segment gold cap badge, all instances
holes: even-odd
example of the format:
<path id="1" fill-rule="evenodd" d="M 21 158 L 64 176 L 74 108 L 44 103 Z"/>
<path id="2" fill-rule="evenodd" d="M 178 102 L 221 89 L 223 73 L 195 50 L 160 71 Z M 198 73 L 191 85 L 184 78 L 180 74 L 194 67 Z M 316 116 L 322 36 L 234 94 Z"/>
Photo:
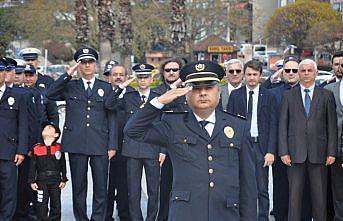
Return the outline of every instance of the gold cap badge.
<path id="1" fill-rule="evenodd" d="M 224 130 L 225 135 L 229 138 L 233 138 L 234 134 L 234 132 L 233 128 L 228 126 L 229 127 L 225 127 Z"/>

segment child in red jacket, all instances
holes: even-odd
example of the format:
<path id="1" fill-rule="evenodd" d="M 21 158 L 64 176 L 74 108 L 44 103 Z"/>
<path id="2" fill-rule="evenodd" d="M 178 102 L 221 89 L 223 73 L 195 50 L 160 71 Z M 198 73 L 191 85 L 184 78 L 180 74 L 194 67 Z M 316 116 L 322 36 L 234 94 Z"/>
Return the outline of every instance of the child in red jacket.
<path id="1" fill-rule="evenodd" d="M 65 155 L 61 151 L 61 146 L 56 143 L 61 133 L 58 127 L 51 122 L 45 122 L 42 126 L 42 137 L 44 141 L 44 145 L 39 143 L 33 146 L 33 154 L 30 163 L 29 178 L 28 180 L 33 190 L 37 191 L 36 210 L 39 221 L 47 220 L 56 221 L 61 221 L 61 189 L 63 189 L 68 180 L 66 176 L 66 166 Z M 50 198 L 50 211 L 49 213 L 48 204 Z"/>

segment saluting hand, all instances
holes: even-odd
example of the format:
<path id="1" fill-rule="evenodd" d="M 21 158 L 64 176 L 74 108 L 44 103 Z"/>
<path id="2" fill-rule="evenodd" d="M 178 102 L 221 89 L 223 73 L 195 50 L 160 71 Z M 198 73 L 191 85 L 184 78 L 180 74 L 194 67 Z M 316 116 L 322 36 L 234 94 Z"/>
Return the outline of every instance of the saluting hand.
<path id="1" fill-rule="evenodd" d="M 168 91 L 162 95 L 158 97 L 158 101 L 163 104 L 167 104 L 171 102 L 177 98 L 185 95 L 191 91 L 192 89 L 192 87 L 186 87 L 184 88 L 178 88 L 172 89 Z"/>
<path id="2" fill-rule="evenodd" d="M 77 63 L 71 67 L 67 70 L 67 74 L 70 76 L 74 75 L 73 74 L 77 69 L 80 63 L 79 61 L 78 63 Z"/>
<path id="3" fill-rule="evenodd" d="M 23 154 L 16 154 L 15 157 L 14 161 L 16 164 L 16 166 L 19 166 L 23 161 L 25 157 Z"/>
<path id="4" fill-rule="evenodd" d="M 33 191 L 37 191 L 38 190 L 38 186 L 37 183 L 31 183 L 31 188 Z"/>
<path id="5" fill-rule="evenodd" d="M 170 85 L 171 90 L 172 89 L 176 88 L 180 85 L 182 84 L 182 80 L 180 78 L 178 79 Z"/>
<path id="6" fill-rule="evenodd" d="M 125 88 L 132 82 L 137 78 L 135 76 L 127 80 L 120 85 L 121 88 Z"/>

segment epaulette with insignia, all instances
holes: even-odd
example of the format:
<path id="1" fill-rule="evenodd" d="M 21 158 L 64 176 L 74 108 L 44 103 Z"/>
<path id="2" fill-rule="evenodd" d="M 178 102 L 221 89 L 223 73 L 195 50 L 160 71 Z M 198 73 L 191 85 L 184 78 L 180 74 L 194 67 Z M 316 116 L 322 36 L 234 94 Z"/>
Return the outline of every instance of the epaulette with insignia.
<path id="1" fill-rule="evenodd" d="M 226 111 L 223 110 L 223 112 L 235 117 L 245 120 L 246 120 L 248 119 L 244 116 L 237 114 L 236 114 Z"/>

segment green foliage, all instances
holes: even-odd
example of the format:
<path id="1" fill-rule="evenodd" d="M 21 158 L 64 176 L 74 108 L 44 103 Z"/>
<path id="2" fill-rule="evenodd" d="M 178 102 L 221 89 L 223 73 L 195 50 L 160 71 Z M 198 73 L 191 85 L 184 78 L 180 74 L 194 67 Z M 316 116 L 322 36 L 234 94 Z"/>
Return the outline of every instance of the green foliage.
<path id="1" fill-rule="evenodd" d="M 14 19 L 14 12 L 13 8 L 1 8 L 0 11 L 0 56 L 2 57 L 6 55 L 6 51 L 8 48 L 11 41 L 14 40 L 17 31 L 15 27 Z"/>
<path id="2" fill-rule="evenodd" d="M 339 13 L 332 9 L 331 5 L 329 3 L 325 3 L 313 1 L 298 0 L 294 3 L 281 8 L 277 9 L 271 17 L 266 27 L 266 36 L 270 43 L 274 45 L 278 45 L 282 43 L 291 44 L 297 45 L 298 47 L 302 48 L 306 46 L 314 46 L 309 42 L 305 42 L 310 29 L 314 26 L 319 23 L 325 23 L 328 25 L 334 23 L 341 22 Z"/>

